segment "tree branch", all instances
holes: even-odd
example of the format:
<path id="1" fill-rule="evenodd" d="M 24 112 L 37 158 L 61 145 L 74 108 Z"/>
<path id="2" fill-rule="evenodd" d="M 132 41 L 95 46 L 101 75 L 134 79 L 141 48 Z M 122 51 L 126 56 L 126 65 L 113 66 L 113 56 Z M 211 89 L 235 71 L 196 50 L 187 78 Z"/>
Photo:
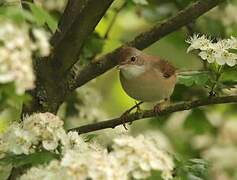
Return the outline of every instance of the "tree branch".
<path id="1" fill-rule="evenodd" d="M 181 111 L 188 110 L 199 107 L 204 106 L 218 104 L 233 103 L 237 103 L 237 95 L 232 95 L 232 96 L 212 97 L 190 101 L 174 104 L 172 104 L 161 111 L 158 116 L 153 110 L 146 110 L 139 112 L 133 113 L 127 116 L 126 120 L 120 118 L 115 118 L 113 119 L 86 125 L 71 129 L 68 131 L 77 131 L 81 134 L 95 131 L 110 128 L 114 128 L 119 125 L 121 125 L 125 123 L 129 123 L 146 118 L 163 116 L 171 113 Z"/>
<path id="2" fill-rule="evenodd" d="M 51 41 L 53 47 L 50 56 L 43 59 L 36 59 L 34 62 L 34 66 L 37 78 L 36 84 L 36 88 L 30 92 L 32 99 L 30 103 L 24 105 L 23 114 L 30 114 L 34 112 L 49 112 L 56 113 L 60 104 L 64 101 L 66 93 L 64 92 L 67 90 L 61 82 L 66 73 L 78 60 L 82 47 L 84 43 L 92 32 L 93 32 L 95 27 L 106 12 L 114 0 L 102 0 L 98 1 L 94 0 L 69 0 L 66 8 L 64 12 L 60 21 L 59 27 L 59 31 L 55 33 Z"/>
<path id="3" fill-rule="evenodd" d="M 168 34 L 177 30 L 183 26 L 192 22 L 192 21 L 200 16 L 220 3 L 226 0 L 199 0 L 178 13 L 178 14 L 170 18 L 162 23 L 143 33 L 139 35 L 133 40 L 125 44 L 127 46 L 132 46 L 137 48 L 141 50 L 149 46 L 160 39 Z M 70 72 L 64 81 L 67 83 L 66 86 L 69 92 L 83 85 L 89 81 L 104 73 L 118 64 L 118 58 L 116 55 L 119 48 L 112 52 L 101 57 L 93 61 L 85 67 L 79 73 L 76 68 L 72 68 Z"/>
<path id="4" fill-rule="evenodd" d="M 93 31 L 96 26 L 100 20 L 104 15 L 106 11 L 110 6 L 114 0 L 102 0 L 98 1 L 92 0 L 74 0 L 68 2 L 68 8 L 66 8 L 65 12 L 61 21 L 61 29 L 63 33 L 60 32 L 56 33 L 53 39 L 54 50 L 50 60 L 51 64 L 55 71 L 63 75 L 63 74 L 75 64 L 78 59 L 79 54 L 84 42 Z M 70 19 L 71 17 L 74 21 L 70 23 Z M 76 11 L 79 10 L 79 12 Z"/>

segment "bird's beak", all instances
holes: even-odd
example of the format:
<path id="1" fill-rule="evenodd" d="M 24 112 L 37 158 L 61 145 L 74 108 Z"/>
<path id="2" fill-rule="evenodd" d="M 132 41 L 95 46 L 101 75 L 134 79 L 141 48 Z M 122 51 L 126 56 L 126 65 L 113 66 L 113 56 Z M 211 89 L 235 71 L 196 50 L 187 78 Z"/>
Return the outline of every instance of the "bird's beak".
<path id="1" fill-rule="evenodd" d="M 119 69 L 119 70 L 124 68 L 127 64 L 127 63 L 123 61 L 124 62 L 122 62 L 115 68 Z"/>

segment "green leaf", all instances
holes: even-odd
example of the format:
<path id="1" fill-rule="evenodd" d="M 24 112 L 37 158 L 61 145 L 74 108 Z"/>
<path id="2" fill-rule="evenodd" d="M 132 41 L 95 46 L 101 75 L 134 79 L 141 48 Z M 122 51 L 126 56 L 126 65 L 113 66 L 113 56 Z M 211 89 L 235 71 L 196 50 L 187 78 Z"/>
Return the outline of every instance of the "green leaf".
<path id="1" fill-rule="evenodd" d="M 89 142 L 98 136 L 97 134 L 90 134 L 85 137 L 85 142 Z"/>
<path id="2" fill-rule="evenodd" d="M 5 165 L 12 164 L 14 168 L 15 166 L 16 168 L 21 166 L 28 165 L 35 166 L 35 165 L 47 163 L 54 159 L 58 159 L 58 155 L 47 151 L 43 151 L 41 152 L 37 152 L 32 154 L 26 155 L 22 155 L 8 156 L 1 159 L 0 160 L 0 165 Z"/>
<path id="3" fill-rule="evenodd" d="M 4 166 L 0 166 L 0 179 L 3 180 L 7 180 L 9 177 L 11 173 L 12 167 L 12 165 L 10 164 Z"/>
<path id="4" fill-rule="evenodd" d="M 231 53 L 233 53 L 237 54 L 237 49 L 229 49 L 228 51 Z"/>
<path id="5" fill-rule="evenodd" d="M 207 83 L 210 78 L 210 74 L 206 73 L 196 73 L 198 74 L 182 75 L 178 75 L 178 84 L 182 84 L 189 87 L 195 85 L 199 86 L 203 86 Z"/>
<path id="6" fill-rule="evenodd" d="M 25 10 L 18 7 L 10 7 L 2 6 L 4 7 L 0 7 L 0 17 L 7 18 L 8 18 L 19 23 L 21 23 L 25 21 L 26 20 L 31 21 L 29 22 L 34 22 L 35 20 L 35 19 L 31 13 Z"/>
<path id="7" fill-rule="evenodd" d="M 209 165 L 204 159 L 191 159 L 185 160 L 177 159 L 176 157 L 176 169 L 175 176 L 177 180 L 179 179 L 186 180 L 207 180 L 209 179 L 208 175 Z"/>
<path id="8" fill-rule="evenodd" d="M 189 114 L 184 123 L 184 127 L 188 129 L 190 129 L 194 131 L 194 133 L 199 134 L 205 133 L 205 132 L 213 130 L 213 126 L 211 124 L 208 120 L 203 110 L 196 108 L 197 109 L 193 109 L 191 113 Z"/>
<path id="9" fill-rule="evenodd" d="M 194 85 L 194 81 L 193 77 L 187 76 L 178 76 L 178 82 L 176 83 L 181 84 L 182 84 L 189 87 L 193 85 Z"/>
<path id="10" fill-rule="evenodd" d="M 163 179 L 161 175 L 161 172 L 159 171 L 152 171 L 151 174 L 152 175 L 145 180 L 162 180 Z"/>
<path id="11" fill-rule="evenodd" d="M 39 6 L 36 5 L 32 3 L 28 3 L 28 1 L 27 4 L 29 4 L 30 10 L 31 8 L 32 13 L 35 18 L 36 22 L 39 26 L 45 25 L 46 24 L 52 32 L 55 32 L 56 31 L 58 26 L 57 27 L 57 22 L 49 13 Z"/>
<path id="12" fill-rule="evenodd" d="M 85 64 L 86 63 L 97 55 L 102 52 L 105 42 L 105 41 L 98 33 L 94 32 L 88 39 L 85 44 L 83 48 L 82 53 L 80 59 L 81 64 Z"/>

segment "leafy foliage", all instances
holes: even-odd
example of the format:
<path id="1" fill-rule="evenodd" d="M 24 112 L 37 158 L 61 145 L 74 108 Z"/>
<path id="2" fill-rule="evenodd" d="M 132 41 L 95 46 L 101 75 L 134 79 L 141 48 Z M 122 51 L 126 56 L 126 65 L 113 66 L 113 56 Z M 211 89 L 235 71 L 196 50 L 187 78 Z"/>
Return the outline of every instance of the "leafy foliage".
<path id="1" fill-rule="evenodd" d="M 94 32 L 88 39 L 84 46 L 83 47 L 82 53 L 80 57 L 80 62 L 82 65 L 88 63 L 89 60 L 91 60 L 97 55 L 102 52 L 105 41 L 98 33 Z"/>
<path id="2" fill-rule="evenodd" d="M 175 175 L 177 180 L 180 178 L 183 180 L 207 180 L 209 179 L 208 174 L 208 164 L 205 160 L 201 159 L 190 159 L 186 161 L 184 160 L 176 159 L 177 167 Z"/>
<path id="3" fill-rule="evenodd" d="M 42 8 L 32 3 L 29 3 L 29 6 L 33 15 L 35 19 L 35 22 L 40 26 L 47 25 L 51 31 L 51 32 L 55 32 L 57 29 L 57 21 L 46 11 Z"/>
<path id="4" fill-rule="evenodd" d="M 197 73 L 199 74 L 187 75 L 182 75 L 178 76 L 178 83 L 181 84 L 182 84 L 188 87 L 196 85 L 197 86 L 202 86 L 206 85 L 206 84 L 210 78 L 210 75 L 207 73 Z"/>
<path id="5" fill-rule="evenodd" d="M 19 23 L 21 23 L 25 21 L 26 20 L 32 22 L 36 21 L 35 20 L 34 16 L 29 12 L 23 9 L 18 8 L 13 6 L 14 7 L 9 6 L 11 7 L 6 6 L 2 6 L 1 8 L 0 6 L 0 17 L 7 18 L 11 19 Z"/>
<path id="6" fill-rule="evenodd" d="M 38 26 L 42 26 L 46 25 L 51 31 L 51 32 L 55 32 L 57 29 L 57 20 L 50 14 L 42 8 L 41 7 L 36 5 L 33 3 L 27 2 L 27 3 L 29 6 L 31 11 L 27 11 L 27 10 L 17 7 L 13 6 L 4 6 L 0 7 L 0 17 L 7 18 L 8 18 L 19 23 L 22 23 L 26 21 L 37 24 Z"/>
<path id="7" fill-rule="evenodd" d="M 27 165 L 29 166 L 33 166 L 50 162 L 51 160 L 59 158 L 59 156 L 58 155 L 51 152 L 45 151 L 41 151 L 43 152 L 37 152 L 32 154 L 26 155 L 18 155 L 8 156 L 2 159 L 0 159 L 0 165 L 4 166 L 10 164 L 14 165 L 12 166 L 18 168 L 19 167 Z"/>
<path id="8" fill-rule="evenodd" d="M 197 134 L 201 134 L 206 132 L 210 132 L 213 128 L 213 127 L 207 118 L 204 111 L 200 109 L 196 108 L 198 109 L 193 109 L 191 113 L 189 114 L 184 123 L 184 127 L 191 130 L 195 133 Z"/>

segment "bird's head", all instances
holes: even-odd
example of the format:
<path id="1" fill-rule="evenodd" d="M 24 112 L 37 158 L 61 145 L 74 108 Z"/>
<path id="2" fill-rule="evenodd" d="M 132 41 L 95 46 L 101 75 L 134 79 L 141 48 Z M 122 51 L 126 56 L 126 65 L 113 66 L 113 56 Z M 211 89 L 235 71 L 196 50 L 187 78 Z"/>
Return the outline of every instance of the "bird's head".
<path id="1" fill-rule="evenodd" d="M 146 71 L 147 64 L 145 56 L 146 56 L 143 52 L 135 48 L 131 47 L 125 47 L 121 49 L 119 53 L 119 63 L 118 67 L 123 75 L 125 76 L 123 77 L 130 79 L 136 77 L 140 75 Z"/>

